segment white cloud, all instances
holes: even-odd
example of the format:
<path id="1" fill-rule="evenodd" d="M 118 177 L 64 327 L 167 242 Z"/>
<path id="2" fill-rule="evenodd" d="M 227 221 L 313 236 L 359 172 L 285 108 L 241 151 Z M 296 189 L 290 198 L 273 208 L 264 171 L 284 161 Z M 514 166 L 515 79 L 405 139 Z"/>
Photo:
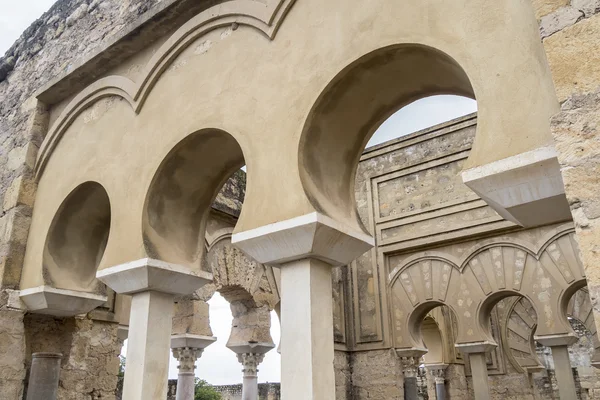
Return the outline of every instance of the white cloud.
<path id="1" fill-rule="evenodd" d="M 14 43 L 26 29 L 55 3 L 55 0 L 0 0 L 0 8 L 2 11 L 0 14 L 0 56 L 4 54 Z"/>

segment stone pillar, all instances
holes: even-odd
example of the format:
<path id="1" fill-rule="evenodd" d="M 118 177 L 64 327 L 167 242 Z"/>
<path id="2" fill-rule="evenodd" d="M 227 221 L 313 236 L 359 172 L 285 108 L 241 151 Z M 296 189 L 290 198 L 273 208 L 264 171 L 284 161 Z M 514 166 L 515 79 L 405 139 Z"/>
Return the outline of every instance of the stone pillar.
<path id="1" fill-rule="evenodd" d="M 34 353 L 32 356 L 32 361 L 27 392 L 27 400 L 56 400 L 58 390 L 61 366 L 62 354 L 58 353 Z"/>
<path id="2" fill-rule="evenodd" d="M 198 349 L 186 347 L 182 348 L 178 348 L 172 349 L 173 355 L 179 362 L 178 369 L 178 376 L 177 385 L 176 400 L 193 400 L 195 391 L 195 375 L 196 361 L 201 355 L 204 349 Z"/>
<path id="3" fill-rule="evenodd" d="M 498 346 L 494 343 L 488 342 L 478 342 L 476 343 L 471 343 L 457 344 L 456 346 L 464 355 L 468 353 L 472 377 L 475 399 L 480 400 L 491 400 L 489 385 L 486 358 L 486 353 Z"/>
<path id="4" fill-rule="evenodd" d="M 552 352 L 552 356 L 555 368 L 555 372 L 559 390 L 560 400 L 577 400 L 577 396 L 575 383 L 569 357 L 568 346 L 578 341 L 576 336 L 572 334 L 563 334 L 557 335 L 538 337 L 534 339 L 543 345 L 551 348 Z"/>
<path id="5" fill-rule="evenodd" d="M 486 357 L 486 353 L 470 353 L 469 356 L 471 370 L 473 382 L 474 393 L 477 400 L 489 400 L 491 399 L 490 395 L 488 378 Z"/>
<path id="6" fill-rule="evenodd" d="M 419 363 L 419 357 L 410 356 L 410 357 L 401 357 L 404 379 L 404 396 L 405 400 L 418 400 L 418 391 L 417 378 Z"/>
<path id="7" fill-rule="evenodd" d="M 164 399 L 167 395 L 168 371 L 171 330 L 175 296 L 190 294 L 212 280 L 212 274 L 201 271 L 192 272 L 189 268 L 148 258 L 98 271 L 97 277 L 117 293 L 132 295 L 127 354 L 127 360 L 123 390 L 123 398 L 129 400 Z"/>
<path id="8" fill-rule="evenodd" d="M 272 343 L 248 343 L 236 345 L 228 344 L 227 347 L 236 353 L 238 360 L 242 365 L 243 378 L 242 395 L 242 400 L 258 400 L 258 371 L 257 367 L 263 360 L 266 353 L 276 346 Z"/>
<path id="9" fill-rule="evenodd" d="M 335 399 L 334 355 L 331 266 L 346 265 L 375 245 L 373 239 L 364 233 L 350 230 L 347 226 L 316 212 L 244 232 L 235 233 L 231 241 L 260 263 L 278 266 L 281 270 L 281 330 L 282 368 L 281 387 L 283 400 L 326 400 Z"/>
<path id="10" fill-rule="evenodd" d="M 282 393 L 286 400 L 300 400 L 303 392 L 308 390 L 306 400 L 335 399 L 335 380 L 333 364 L 334 354 L 333 324 L 331 266 L 323 261 L 307 258 L 283 265 L 281 272 L 282 290 L 282 330 L 281 334 L 282 352 Z"/>
<path id="11" fill-rule="evenodd" d="M 449 366 L 446 364 L 430 364 L 426 366 L 426 367 L 433 377 L 435 382 L 435 386 L 436 396 L 437 400 L 446 400 L 445 376 L 446 368 Z"/>
<path id="12" fill-rule="evenodd" d="M 178 374 L 176 400 L 194 400 L 195 392 L 195 378 L 196 360 L 200 358 L 205 348 L 216 341 L 216 337 L 211 337 L 186 334 L 174 335 L 171 338 L 171 346 L 174 358 L 178 359 Z"/>

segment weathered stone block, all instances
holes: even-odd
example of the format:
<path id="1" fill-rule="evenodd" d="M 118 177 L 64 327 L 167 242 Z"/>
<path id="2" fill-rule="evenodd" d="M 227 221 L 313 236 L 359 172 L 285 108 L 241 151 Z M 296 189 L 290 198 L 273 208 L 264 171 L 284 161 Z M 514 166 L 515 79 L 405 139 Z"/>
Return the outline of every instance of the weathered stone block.
<path id="1" fill-rule="evenodd" d="M 1 373 L 0 384 L 0 398 L 8 400 L 21 400 L 23 392 L 23 382 L 26 374 L 25 363 L 25 337 L 23 321 L 24 313 L 20 311 L 4 310 L 0 310 L 0 369 Z"/>
<path id="2" fill-rule="evenodd" d="M 571 0 L 571 6 L 577 9 L 582 11 L 585 15 L 587 17 L 600 12 L 600 0 Z"/>
<path id="3" fill-rule="evenodd" d="M 32 207 L 34 202 L 36 186 L 34 181 L 29 176 L 22 175 L 15 178 L 7 189 L 4 195 L 3 205 L 3 209 L 5 212 L 18 205 L 26 205 Z"/>
<path id="4" fill-rule="evenodd" d="M 532 0 L 533 5 L 537 18 L 539 19 L 546 15 L 547 15 L 561 7 L 565 6 L 569 4 L 569 0 Z"/>
<path id="5" fill-rule="evenodd" d="M 565 28 L 575 24 L 584 17 L 584 13 L 578 9 L 573 7 L 563 7 L 548 15 L 541 18 L 540 25 L 540 33 L 542 38 L 545 38 Z"/>
<path id="6" fill-rule="evenodd" d="M 564 101 L 573 94 L 593 93 L 600 84 L 600 14 L 591 17 L 552 35 L 545 40 L 544 44 L 556 89 L 557 95 L 560 102 Z"/>

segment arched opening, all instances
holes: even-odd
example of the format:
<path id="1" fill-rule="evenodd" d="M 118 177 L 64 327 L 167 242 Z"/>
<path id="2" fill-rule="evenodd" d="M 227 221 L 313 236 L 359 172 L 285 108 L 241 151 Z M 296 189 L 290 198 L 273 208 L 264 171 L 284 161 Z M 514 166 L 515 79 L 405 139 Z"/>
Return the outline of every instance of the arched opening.
<path id="1" fill-rule="evenodd" d="M 414 336 L 418 332 L 422 345 L 426 352 L 419 361 L 419 366 L 417 372 L 417 383 L 419 396 L 435 398 L 436 394 L 436 384 L 434 376 L 444 376 L 446 368 L 450 370 L 452 374 L 464 374 L 464 369 L 461 357 L 454 346 L 457 335 L 458 327 L 456 316 L 449 306 L 432 303 L 419 310 L 409 318 L 409 324 Z"/>
<path id="2" fill-rule="evenodd" d="M 441 330 L 435 318 L 429 315 L 421 322 L 421 332 L 426 349 L 427 347 L 427 352 L 423 357 L 423 362 L 426 364 L 440 364 L 444 363 L 444 348 L 445 348 Z"/>
<path id="3" fill-rule="evenodd" d="M 504 334 L 503 333 L 504 345 L 506 352 L 506 356 L 516 371 L 521 372 L 534 372 L 540 369 L 542 364 L 536 353 L 536 344 L 534 338 L 535 331 L 537 327 L 537 315 L 530 301 L 523 297 L 515 296 L 503 299 L 504 307 L 506 310 L 506 318 L 503 324 Z"/>
<path id="4" fill-rule="evenodd" d="M 208 216 L 215 199 L 228 179 L 245 164 L 243 152 L 237 141 L 229 134 L 219 129 L 204 129 L 189 135 L 175 146 L 164 159 L 155 175 L 146 198 L 143 220 L 143 231 L 145 248 L 150 257 L 177 264 L 200 268 L 202 256 L 205 249 L 205 235 Z M 218 204 L 225 209 L 235 210 L 239 213 L 243 199 L 237 200 L 232 196 L 225 195 Z M 238 190 L 240 186 L 245 187 L 245 174 L 243 185 L 231 185 L 231 190 Z"/>
<path id="5" fill-rule="evenodd" d="M 519 298 L 525 298 L 531 306 L 531 310 L 536 316 L 539 315 L 533 302 L 532 302 L 520 293 L 512 290 L 500 290 L 489 295 L 482 303 L 479 308 L 478 315 L 478 321 L 479 327 L 488 340 L 493 343 L 497 342 L 495 339 L 492 331 L 491 318 L 494 308 L 496 308 L 500 302 L 508 298 L 514 297 Z"/>
<path id="6" fill-rule="evenodd" d="M 404 44 L 379 49 L 360 58 L 337 75 L 317 101 L 310 113 L 301 136 L 299 160 L 299 169 L 306 194 L 317 210 L 356 229 L 363 229 L 355 207 L 354 184 L 356 168 L 362 152 L 372 135 L 385 120 L 401 108 L 421 98 L 437 95 L 454 95 L 475 98 L 474 92 L 466 73 L 450 56 L 430 47 L 413 44 Z"/>
<path id="7" fill-rule="evenodd" d="M 226 347 L 234 321 L 230 302 L 217 291 L 207 302 L 209 307 L 210 328 L 213 336 L 217 338 L 216 342 L 205 349 L 201 357 L 197 362 L 196 377 L 205 381 L 212 385 L 232 385 L 242 383 L 241 366 L 234 353 Z M 259 368 L 259 382 L 280 382 L 280 356 L 275 349 L 266 354 L 264 359 Z M 280 326 L 275 311 L 270 311 L 270 334 L 274 342 L 278 343 L 280 335 Z M 171 356 L 169 372 L 169 379 L 176 379 L 178 374 L 177 367 L 178 363 L 176 359 Z"/>
<path id="8" fill-rule="evenodd" d="M 61 204 L 51 224 L 45 243 L 43 255 L 43 267 L 45 283 L 57 288 L 84 291 L 93 291 L 102 292 L 105 287 L 96 280 L 96 272 L 107 244 L 111 222 L 111 210 L 109 198 L 106 190 L 97 182 L 85 182 L 74 189 Z"/>

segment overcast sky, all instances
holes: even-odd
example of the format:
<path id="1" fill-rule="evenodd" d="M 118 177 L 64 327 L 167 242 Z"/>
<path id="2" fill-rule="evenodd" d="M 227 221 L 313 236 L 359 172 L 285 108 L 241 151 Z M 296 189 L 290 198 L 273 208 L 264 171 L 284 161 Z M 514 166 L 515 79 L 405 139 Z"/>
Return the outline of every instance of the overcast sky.
<path id="1" fill-rule="evenodd" d="M 0 55 L 3 55 L 19 37 L 21 33 L 54 4 L 55 0 L 0 0 Z"/>
<path id="2" fill-rule="evenodd" d="M 453 96 L 436 96 L 420 100 L 405 107 L 388 119 L 377 131 L 367 146 L 372 146 L 439 123 L 476 111 L 476 104 L 474 100 Z M 217 342 L 207 348 L 198 363 L 197 376 L 213 384 L 226 384 L 241 383 L 242 377 L 241 367 L 234 353 L 225 347 L 231 329 L 232 317 L 229 304 L 217 293 L 209 302 L 211 327 L 215 336 L 218 338 Z M 55 0 L 0 0 L 0 54 L 4 54 L 28 26 L 50 8 Z M 266 355 L 264 362 L 259 367 L 259 382 L 280 382 L 280 356 L 274 349 Z M 279 343 L 280 331 L 278 318 L 272 313 L 272 327 L 271 334 L 277 346 Z M 177 378 L 177 361 L 171 357 L 170 370 L 170 378 Z"/>

